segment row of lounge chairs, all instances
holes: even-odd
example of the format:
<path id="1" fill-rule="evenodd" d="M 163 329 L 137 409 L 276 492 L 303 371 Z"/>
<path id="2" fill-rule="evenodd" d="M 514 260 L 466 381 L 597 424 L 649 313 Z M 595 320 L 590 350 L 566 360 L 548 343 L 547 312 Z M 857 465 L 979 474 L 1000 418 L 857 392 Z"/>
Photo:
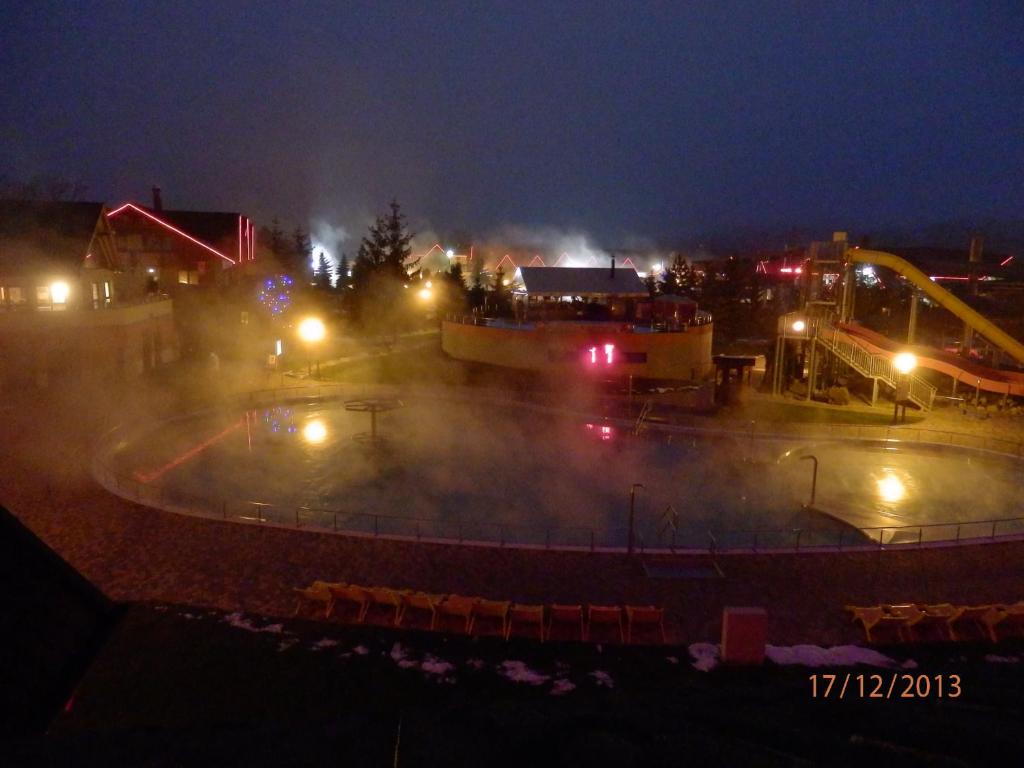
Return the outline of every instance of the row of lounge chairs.
<path id="1" fill-rule="evenodd" d="M 845 610 L 851 613 L 854 622 L 862 625 L 867 641 L 872 644 L 919 642 L 955 642 L 988 641 L 995 643 L 1011 637 L 1024 638 L 1024 601 L 1010 605 L 998 604 L 970 606 L 948 604 L 886 604 L 864 607 L 846 605 Z"/>
<path id="2" fill-rule="evenodd" d="M 625 643 L 667 642 L 664 627 L 664 609 L 652 606 L 549 605 L 523 604 L 450 594 L 444 595 L 405 590 L 316 581 L 311 586 L 294 589 L 298 597 L 295 615 L 310 608 L 327 619 L 334 617 L 349 623 L 370 623 L 388 626 L 417 628 L 471 635 L 495 635 L 507 639 L 514 636 L 545 640 L 605 641 Z"/>

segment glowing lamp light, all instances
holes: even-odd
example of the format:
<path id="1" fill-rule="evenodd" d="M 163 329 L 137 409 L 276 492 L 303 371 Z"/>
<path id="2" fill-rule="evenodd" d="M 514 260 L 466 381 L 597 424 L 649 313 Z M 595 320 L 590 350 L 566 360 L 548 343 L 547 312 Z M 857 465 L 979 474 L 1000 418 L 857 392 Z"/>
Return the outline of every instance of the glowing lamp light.
<path id="1" fill-rule="evenodd" d="M 446 250 L 446 254 L 449 259 L 454 258 L 455 255 L 454 250 L 450 249 Z"/>
<path id="2" fill-rule="evenodd" d="M 884 476 L 876 481 L 878 493 L 881 499 L 888 503 L 896 503 L 902 500 L 906 494 L 906 489 L 900 478 L 893 474 L 887 473 Z"/>
<path id="3" fill-rule="evenodd" d="M 429 289 L 430 288 L 432 288 L 432 281 L 428 280 L 425 283 L 425 287 Z"/>
<path id="4" fill-rule="evenodd" d="M 327 429 L 323 422 L 319 420 L 311 420 L 304 425 L 302 433 L 303 439 L 308 443 L 316 445 L 321 443 L 327 438 Z"/>
<path id="5" fill-rule="evenodd" d="M 66 282 L 60 281 L 50 284 L 50 291 L 51 299 L 53 304 L 65 304 L 68 298 L 70 290 L 69 286 Z"/>
<path id="6" fill-rule="evenodd" d="M 428 300 L 431 298 L 432 294 L 431 290 L 428 288 L 422 288 L 418 293 L 419 297 L 423 300 Z"/>
<path id="7" fill-rule="evenodd" d="M 326 329 L 324 324 L 320 319 L 311 317 L 302 320 L 298 327 L 298 334 L 303 341 L 310 343 L 321 341 L 326 336 Z"/>
<path id="8" fill-rule="evenodd" d="M 806 327 L 805 321 L 801 320 L 795 320 L 791 326 L 792 330 L 796 333 L 801 333 L 805 331 Z"/>
<path id="9" fill-rule="evenodd" d="M 896 355 L 893 360 L 893 364 L 897 371 L 902 374 L 908 374 L 917 367 L 917 358 L 913 353 L 907 352 L 903 352 Z"/>

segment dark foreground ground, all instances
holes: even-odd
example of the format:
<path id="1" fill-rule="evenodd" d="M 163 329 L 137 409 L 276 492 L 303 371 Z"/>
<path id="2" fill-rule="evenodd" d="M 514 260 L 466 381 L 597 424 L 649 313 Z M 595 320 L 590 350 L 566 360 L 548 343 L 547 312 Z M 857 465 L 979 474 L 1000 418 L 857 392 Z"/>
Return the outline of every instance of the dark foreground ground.
<path id="1" fill-rule="evenodd" d="M 400 766 L 561 765 L 671 766 L 686 765 L 995 765 L 1020 752 L 1024 739 L 1019 727 L 1024 710 L 1024 672 L 1020 664 L 984 662 L 980 650 L 914 649 L 916 666 L 813 668 L 767 664 L 762 669 L 697 671 L 685 647 L 631 648 L 505 642 L 341 626 L 301 620 L 282 621 L 175 605 L 137 604 L 127 608 L 96 658 L 45 735 L 26 735 L 8 742 L 9 764 L 182 766 L 186 765 L 396 765 Z M 959 674 L 963 693 L 959 698 L 908 698 L 812 697 L 810 674 L 882 674 L 886 685 L 893 674 Z"/>

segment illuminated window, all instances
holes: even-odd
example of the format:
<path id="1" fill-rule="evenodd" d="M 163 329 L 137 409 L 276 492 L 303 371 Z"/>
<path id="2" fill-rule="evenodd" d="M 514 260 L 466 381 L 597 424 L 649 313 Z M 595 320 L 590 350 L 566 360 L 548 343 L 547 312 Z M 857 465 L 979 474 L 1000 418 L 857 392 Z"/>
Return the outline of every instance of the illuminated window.
<path id="1" fill-rule="evenodd" d="M 187 285 L 189 281 L 188 276 L 188 270 L 178 270 L 178 283 Z"/>
<path id="2" fill-rule="evenodd" d="M 26 298 L 20 286 L 11 286 L 8 290 L 8 298 L 10 305 L 15 306 L 26 304 Z"/>
<path id="3" fill-rule="evenodd" d="M 0 286 L 0 307 L 6 306 L 7 302 L 6 288 L 4 286 Z"/>
<path id="4" fill-rule="evenodd" d="M 112 284 L 108 281 L 104 281 L 103 285 L 104 293 L 104 304 L 109 306 L 111 304 L 113 296 L 113 289 Z"/>
<path id="5" fill-rule="evenodd" d="M 36 286 L 36 303 L 37 309 L 44 310 L 49 310 L 52 308 L 50 290 L 48 286 Z"/>

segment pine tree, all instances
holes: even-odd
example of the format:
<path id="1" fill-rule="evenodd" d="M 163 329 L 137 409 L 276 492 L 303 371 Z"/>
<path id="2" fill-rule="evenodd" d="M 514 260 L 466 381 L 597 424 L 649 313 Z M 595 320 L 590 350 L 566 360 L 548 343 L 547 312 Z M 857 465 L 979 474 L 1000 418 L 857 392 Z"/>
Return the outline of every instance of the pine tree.
<path id="1" fill-rule="evenodd" d="M 315 276 L 316 287 L 321 290 L 328 291 L 332 289 L 332 285 L 333 271 L 330 263 L 324 251 L 320 250 L 318 255 Z"/>
<path id="2" fill-rule="evenodd" d="M 406 229 L 397 199 L 390 203 L 390 214 L 378 217 L 361 242 L 353 268 L 352 284 L 357 313 L 364 325 L 380 327 L 393 332 L 398 324 L 403 321 L 403 309 L 407 304 L 399 295 L 408 281 L 410 271 L 416 268 L 419 260 L 411 260 L 411 234 Z"/>
<path id="3" fill-rule="evenodd" d="M 336 289 L 343 290 L 351 284 L 351 277 L 350 273 L 351 269 L 347 255 L 343 253 L 340 260 L 337 270 L 337 274 Z"/>

